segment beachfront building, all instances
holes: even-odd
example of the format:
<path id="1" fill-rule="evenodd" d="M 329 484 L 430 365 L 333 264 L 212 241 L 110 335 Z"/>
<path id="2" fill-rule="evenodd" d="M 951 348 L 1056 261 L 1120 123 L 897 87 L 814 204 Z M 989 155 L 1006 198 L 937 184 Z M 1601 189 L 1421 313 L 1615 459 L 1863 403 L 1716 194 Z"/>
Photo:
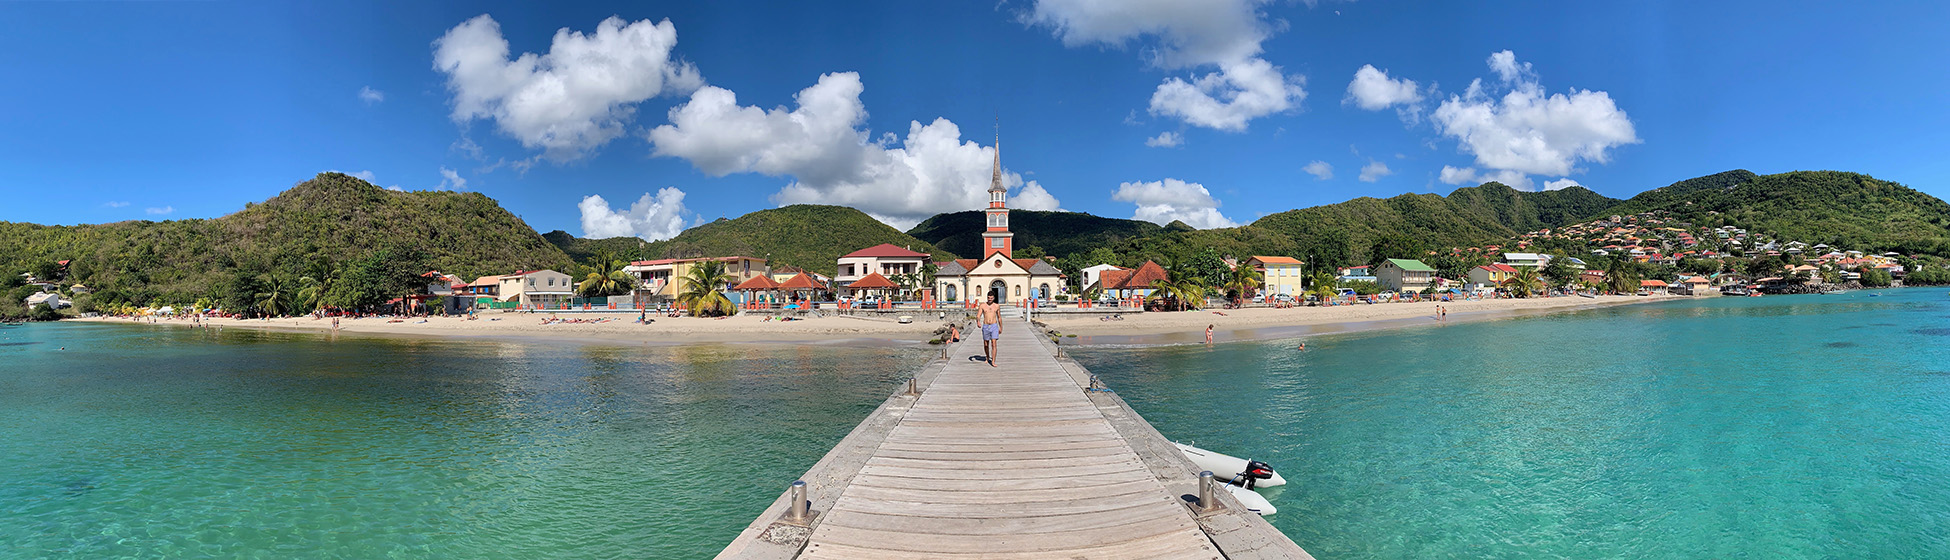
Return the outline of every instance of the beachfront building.
<path id="1" fill-rule="evenodd" d="M 23 302 L 26 307 L 30 310 L 37 306 L 45 305 L 51 309 L 61 309 L 70 306 L 70 302 L 61 298 L 57 292 L 37 292 L 26 297 Z"/>
<path id="2" fill-rule="evenodd" d="M 1666 282 L 1656 279 L 1649 279 L 1640 281 L 1640 291 L 1652 295 L 1667 295 L 1669 286 Z"/>
<path id="3" fill-rule="evenodd" d="M 1480 266 L 1470 270 L 1467 277 L 1467 289 L 1471 291 L 1493 290 L 1501 285 L 1518 271 L 1511 265 L 1500 263 L 1495 263 L 1490 265 Z"/>
<path id="4" fill-rule="evenodd" d="M 1274 294 L 1297 295 L 1304 293 L 1303 262 L 1292 257 L 1278 256 L 1252 256 L 1245 261 L 1244 265 L 1252 267 L 1262 273 L 1262 289 L 1264 293 Z"/>
<path id="5" fill-rule="evenodd" d="M 1155 291 L 1154 283 L 1158 281 L 1168 279 L 1168 275 L 1162 267 L 1153 261 L 1147 261 L 1135 269 L 1104 272 L 1100 278 L 1100 285 L 1105 293 L 1119 299 L 1136 297 L 1147 298 Z"/>
<path id="6" fill-rule="evenodd" d="M 875 246 L 852 252 L 839 258 L 837 270 L 832 283 L 841 296 L 854 296 L 856 291 L 848 288 L 854 283 L 874 274 L 878 274 L 891 280 L 906 275 L 919 275 L 925 263 L 929 262 L 930 254 L 915 251 L 888 243 Z"/>
<path id="7" fill-rule="evenodd" d="M 1503 253 L 1504 264 L 1519 267 L 1540 268 L 1547 265 L 1551 259 L 1550 255 L 1539 254 L 1535 253 Z"/>
<path id="8" fill-rule="evenodd" d="M 566 304 L 573 296 L 574 282 L 568 274 L 545 269 L 533 271 L 519 271 L 514 274 L 499 277 L 498 286 L 498 301 L 515 302 L 524 306 L 555 305 Z"/>
<path id="9" fill-rule="evenodd" d="M 1339 269 L 1336 277 L 1336 281 L 1342 283 L 1357 281 L 1362 281 L 1379 283 L 1379 279 L 1370 273 L 1370 266 L 1360 266 L 1348 267 Z"/>
<path id="10" fill-rule="evenodd" d="M 691 269 L 704 262 L 715 261 L 722 264 L 724 273 L 734 278 L 730 283 L 717 289 L 725 289 L 759 276 L 768 276 L 772 273 L 766 259 L 740 256 L 677 259 L 663 259 L 635 261 L 622 269 L 638 281 L 632 295 L 637 301 L 673 301 L 683 288 L 681 279 L 691 274 Z M 734 302 L 742 303 L 742 294 L 731 294 Z"/>
<path id="11" fill-rule="evenodd" d="M 998 148 L 993 165 L 988 207 L 984 209 L 986 220 L 983 234 L 984 256 L 980 259 L 961 259 L 937 263 L 935 290 L 942 301 L 978 300 L 986 295 L 1000 303 L 1016 303 L 1033 299 L 1051 299 L 1062 290 L 1064 277 L 1059 269 L 1043 259 L 1013 259 L 1013 235 L 1009 229 L 1005 187 L 1002 182 Z"/>
<path id="12" fill-rule="evenodd" d="M 1100 264 L 1093 266 L 1081 269 L 1081 279 L 1080 286 L 1088 287 L 1099 283 L 1102 273 L 1106 271 L 1128 271 L 1129 269 L 1109 264 Z"/>
<path id="13" fill-rule="evenodd" d="M 1411 259 L 1387 259 L 1374 269 L 1374 275 L 1385 290 L 1401 292 L 1420 292 L 1431 287 L 1435 269 L 1419 260 Z"/>

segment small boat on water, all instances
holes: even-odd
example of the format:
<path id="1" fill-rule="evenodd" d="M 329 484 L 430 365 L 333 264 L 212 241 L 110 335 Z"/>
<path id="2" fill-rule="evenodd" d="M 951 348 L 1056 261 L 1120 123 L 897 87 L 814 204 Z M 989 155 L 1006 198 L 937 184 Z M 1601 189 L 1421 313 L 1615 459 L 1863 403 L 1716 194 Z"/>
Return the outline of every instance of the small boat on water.
<path id="1" fill-rule="evenodd" d="M 1287 482 L 1264 462 L 1242 459 L 1174 442 L 1181 452 L 1202 470 L 1211 471 L 1216 479 L 1224 482 L 1223 488 L 1250 511 L 1262 516 L 1277 514 L 1278 509 L 1253 489 L 1258 486 L 1282 486 Z"/>

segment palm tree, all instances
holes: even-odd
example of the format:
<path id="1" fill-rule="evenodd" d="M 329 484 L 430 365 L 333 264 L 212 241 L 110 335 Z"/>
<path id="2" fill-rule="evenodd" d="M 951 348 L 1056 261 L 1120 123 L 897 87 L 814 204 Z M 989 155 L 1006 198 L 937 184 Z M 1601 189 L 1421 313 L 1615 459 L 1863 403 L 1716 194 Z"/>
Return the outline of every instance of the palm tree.
<path id="1" fill-rule="evenodd" d="M 1262 285 L 1262 273 L 1243 263 L 1233 268 L 1227 277 L 1223 288 L 1228 291 L 1238 293 L 1234 303 L 1238 304 L 1246 298 L 1249 291 L 1257 289 Z"/>
<path id="2" fill-rule="evenodd" d="M 921 268 L 919 277 L 921 289 L 929 289 L 936 286 L 937 278 L 939 267 L 933 261 L 928 261 L 923 264 Z"/>
<path id="3" fill-rule="evenodd" d="M 1338 294 L 1335 277 L 1326 271 L 1319 271 L 1313 275 L 1308 293 L 1317 297 L 1322 305 Z"/>
<path id="4" fill-rule="evenodd" d="M 577 291 L 585 297 L 613 295 L 628 293 L 634 285 L 634 278 L 622 269 L 629 264 L 615 257 L 609 250 L 599 250 L 588 263 L 588 272 L 583 281 L 578 284 Z"/>
<path id="5" fill-rule="evenodd" d="M 263 291 L 256 293 L 256 305 L 268 315 L 281 316 L 288 307 L 294 291 L 293 285 L 282 276 L 275 274 L 268 274 L 263 277 L 261 287 Z"/>
<path id="6" fill-rule="evenodd" d="M 719 291 L 719 288 L 733 281 L 736 277 L 727 273 L 722 262 L 713 260 L 699 262 L 691 267 L 679 280 L 679 293 L 676 301 L 689 309 L 693 316 L 728 316 L 736 313 L 735 305 Z"/>
<path id="7" fill-rule="evenodd" d="M 311 276 L 302 276 L 297 281 L 294 310 L 308 310 L 315 311 L 323 307 L 323 296 L 326 290 L 326 284 Z"/>
<path id="8" fill-rule="evenodd" d="M 1514 273 L 1504 280 L 1502 284 L 1515 298 L 1528 298 L 1542 287 L 1543 282 L 1535 268 L 1519 266 Z"/>
<path id="9" fill-rule="evenodd" d="M 1153 297 L 1171 297 L 1177 300 L 1180 312 L 1190 306 L 1194 308 L 1202 305 L 1207 289 L 1203 281 L 1175 263 L 1167 272 L 1167 278 L 1153 282 Z"/>
<path id="10" fill-rule="evenodd" d="M 1640 286 L 1640 278 L 1636 271 L 1626 259 L 1616 259 L 1611 262 L 1606 271 L 1605 286 L 1607 290 L 1617 294 L 1624 294 L 1635 293 Z"/>

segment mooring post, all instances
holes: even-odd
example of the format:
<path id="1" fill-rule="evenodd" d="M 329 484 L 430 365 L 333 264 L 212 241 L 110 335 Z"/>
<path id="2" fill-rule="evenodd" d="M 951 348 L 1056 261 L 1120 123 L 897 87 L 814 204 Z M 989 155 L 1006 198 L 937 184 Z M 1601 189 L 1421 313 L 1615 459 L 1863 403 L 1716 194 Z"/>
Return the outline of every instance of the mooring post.
<path id="1" fill-rule="evenodd" d="M 1198 496 L 1201 512 L 1209 512 L 1217 510 L 1219 505 L 1214 495 L 1214 486 L 1215 482 L 1214 475 L 1210 470 L 1200 472 L 1199 479 L 1199 492 Z"/>
<path id="2" fill-rule="evenodd" d="M 918 383 L 918 377 L 910 377 L 907 381 L 907 387 L 906 394 L 910 396 L 919 396 Z"/>
<path id="3" fill-rule="evenodd" d="M 792 523 L 804 523 L 808 521 L 809 513 L 809 502 L 807 498 L 807 483 L 802 480 L 796 480 L 789 486 L 789 493 L 790 505 L 785 515 L 785 520 Z"/>

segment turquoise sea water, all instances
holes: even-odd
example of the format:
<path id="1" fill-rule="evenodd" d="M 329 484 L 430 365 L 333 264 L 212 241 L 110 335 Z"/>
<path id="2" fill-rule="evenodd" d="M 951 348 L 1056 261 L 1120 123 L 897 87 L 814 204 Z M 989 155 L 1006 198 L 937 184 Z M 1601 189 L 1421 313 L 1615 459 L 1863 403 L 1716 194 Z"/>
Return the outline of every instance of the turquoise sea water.
<path id="1" fill-rule="evenodd" d="M 0 329 L 0 558 L 202 557 L 503 558 L 708 558 L 933 353 L 913 348 L 735 346 L 649 347 L 513 341 L 380 339 L 124 325 L 51 324 Z M 1834 296 L 1720 298 L 1309 338 L 1304 354 L 1289 340 L 1174 347 L 1074 349 L 1079 358 L 1167 435 L 1225 452 L 1270 460 L 1292 484 L 1265 492 L 1282 510 L 1273 523 L 1321 558 L 1565 557 L 1570 558 L 1950 558 L 1950 297 L 1934 288 Z"/>
<path id="2" fill-rule="evenodd" d="M 1950 297 L 1941 289 L 1919 288 L 1838 295 L 1723 298 L 1638 305 L 1528 318 L 1311 338 L 1304 353 L 1290 340 L 1173 347 L 1080 349 L 1072 352 L 1166 435 L 1223 452 L 1268 460 L 1290 483 L 1264 492 L 1281 510 L 1272 523 L 1321 558 L 1950 558 Z"/>
<path id="3" fill-rule="evenodd" d="M 931 354 L 915 349 L 744 346 L 628 347 L 518 342 L 328 338 L 322 335 L 115 325 L 41 324 L 0 329 L 0 558 L 693 558 L 714 554 Z"/>

